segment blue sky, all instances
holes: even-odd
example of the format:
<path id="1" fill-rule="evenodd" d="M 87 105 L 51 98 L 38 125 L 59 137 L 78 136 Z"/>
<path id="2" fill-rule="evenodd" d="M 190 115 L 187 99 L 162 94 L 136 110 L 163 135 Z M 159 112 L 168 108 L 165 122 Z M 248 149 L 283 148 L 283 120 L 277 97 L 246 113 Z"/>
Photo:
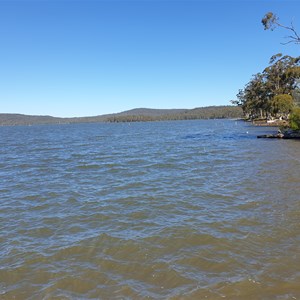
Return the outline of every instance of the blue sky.
<path id="1" fill-rule="evenodd" d="M 252 75 L 263 70 L 272 55 L 280 52 L 294 56 L 300 55 L 300 45 L 281 45 L 287 32 L 281 29 L 273 31 L 264 31 L 260 22 L 265 12 L 272 11 L 278 15 L 282 23 L 288 24 L 293 20 L 295 27 L 300 30 L 300 1 L 279 0 L 201 1 L 142 0 L 138 1 L 95 1 L 26 0 L 12 1 L 1 0 L 0 5 L 0 112 L 59 116 L 64 117 L 97 115 L 116 112 L 140 107 L 157 108 L 190 108 L 214 105 L 229 105 L 239 90 L 248 82 Z"/>

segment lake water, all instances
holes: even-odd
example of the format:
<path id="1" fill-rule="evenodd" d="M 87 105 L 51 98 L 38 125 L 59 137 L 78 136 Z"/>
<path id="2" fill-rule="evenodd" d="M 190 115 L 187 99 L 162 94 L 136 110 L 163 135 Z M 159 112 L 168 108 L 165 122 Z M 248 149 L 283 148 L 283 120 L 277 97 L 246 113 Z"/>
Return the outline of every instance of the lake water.
<path id="1" fill-rule="evenodd" d="M 253 127 L 245 122 L 229 120 L 211 120 L 207 121 L 190 121 L 135 123 L 0 127 L 0 299 L 224 299 L 300 299 L 300 142 L 293 140 L 257 139 L 255 135 L 273 132 L 277 129 Z"/>

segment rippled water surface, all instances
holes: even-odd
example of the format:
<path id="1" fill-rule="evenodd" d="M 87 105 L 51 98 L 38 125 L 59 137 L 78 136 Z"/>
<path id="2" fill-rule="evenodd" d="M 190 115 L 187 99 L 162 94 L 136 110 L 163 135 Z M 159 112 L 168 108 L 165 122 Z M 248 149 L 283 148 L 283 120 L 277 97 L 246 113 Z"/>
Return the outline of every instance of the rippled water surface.
<path id="1" fill-rule="evenodd" d="M 93 124 L 17 127 L 0 127 L 0 299 L 254 299 L 300 299 L 300 142 L 291 140 L 271 140 L 255 139 L 258 133 L 267 133 L 272 129 L 252 127 L 246 123 L 228 120 L 211 120 L 120 124 Z"/>

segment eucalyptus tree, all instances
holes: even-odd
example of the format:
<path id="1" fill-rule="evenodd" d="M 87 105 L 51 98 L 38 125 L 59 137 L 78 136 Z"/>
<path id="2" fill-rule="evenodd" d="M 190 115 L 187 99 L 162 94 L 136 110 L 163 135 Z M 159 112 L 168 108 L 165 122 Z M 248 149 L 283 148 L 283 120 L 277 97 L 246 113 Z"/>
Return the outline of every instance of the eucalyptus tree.
<path id="1" fill-rule="evenodd" d="M 237 95 L 238 100 L 232 101 L 232 103 L 242 107 L 245 116 L 252 118 L 260 117 L 262 118 L 266 116 L 269 110 L 268 107 L 268 100 L 267 96 L 268 92 L 266 82 L 263 73 L 258 73 L 253 75 L 252 79 L 245 85 L 244 89 L 241 89 Z"/>
<path id="2" fill-rule="evenodd" d="M 278 114 L 288 116 L 292 111 L 291 118 L 294 129 L 298 126 L 300 130 L 300 109 L 294 109 L 295 104 L 300 100 L 300 57 L 293 57 L 279 53 L 271 57 L 268 67 L 265 68 L 262 73 L 256 74 L 237 95 L 237 100 L 232 101 L 232 103 L 241 106 L 245 115 L 252 117 L 277 116 Z M 289 31 L 286 44 L 291 43 L 300 44 L 300 36 L 297 32 L 292 22 L 290 26 L 283 25 L 279 22 L 279 18 L 271 12 L 268 12 L 261 21 L 265 30 L 273 30 L 277 27 L 283 28 Z"/>
<path id="3" fill-rule="evenodd" d="M 273 55 L 270 60 L 269 66 L 264 69 L 262 73 L 255 74 L 249 82 L 245 85 L 244 89 L 239 91 L 237 95 L 238 100 L 232 101 L 232 103 L 241 106 L 246 117 L 256 118 L 258 117 L 262 118 L 267 117 L 281 113 L 285 115 L 289 113 L 291 106 L 291 102 L 292 96 L 297 89 L 297 81 L 300 77 L 300 57 L 294 58 L 290 56 L 284 56 L 281 54 Z"/>
<path id="4" fill-rule="evenodd" d="M 300 36 L 297 31 L 292 22 L 291 23 L 289 26 L 281 24 L 277 15 L 272 12 L 267 12 L 261 21 L 263 25 L 265 30 L 269 30 L 269 29 L 273 31 L 276 27 L 279 27 L 285 29 L 290 33 L 288 34 L 290 35 L 286 36 L 287 40 L 288 41 L 282 44 L 286 44 L 291 43 L 300 44 Z"/>
<path id="5" fill-rule="evenodd" d="M 300 76 L 300 57 L 295 58 L 287 55 L 283 56 L 280 52 L 279 54 L 273 55 L 270 60 L 268 67 L 264 69 L 263 73 L 267 84 L 267 88 L 269 93 L 269 98 L 273 97 L 280 94 L 287 94 L 291 95 L 293 91 L 297 88 L 298 80 Z"/>

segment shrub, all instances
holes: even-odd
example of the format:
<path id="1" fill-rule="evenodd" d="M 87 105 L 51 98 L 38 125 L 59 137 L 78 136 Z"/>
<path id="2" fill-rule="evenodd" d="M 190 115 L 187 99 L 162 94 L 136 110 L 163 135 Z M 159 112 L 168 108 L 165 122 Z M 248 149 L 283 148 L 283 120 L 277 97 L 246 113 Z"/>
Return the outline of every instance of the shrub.
<path id="1" fill-rule="evenodd" d="M 271 105 L 272 109 L 276 116 L 277 113 L 288 114 L 292 111 L 294 103 L 292 96 L 288 94 L 281 94 L 274 96 L 273 100 L 272 98 Z"/>
<path id="2" fill-rule="evenodd" d="M 292 113 L 289 118 L 290 122 L 290 127 L 295 130 L 300 130 L 300 108 L 298 107 L 293 109 Z"/>

